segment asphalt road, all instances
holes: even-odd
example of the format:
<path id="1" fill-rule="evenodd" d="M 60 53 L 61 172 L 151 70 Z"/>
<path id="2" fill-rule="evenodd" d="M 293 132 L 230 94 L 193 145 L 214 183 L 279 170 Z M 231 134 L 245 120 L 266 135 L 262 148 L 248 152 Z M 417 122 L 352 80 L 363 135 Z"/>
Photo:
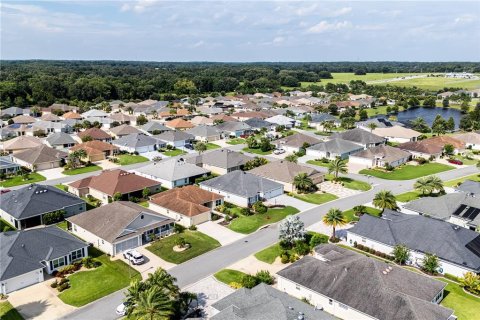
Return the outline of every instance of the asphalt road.
<path id="1" fill-rule="evenodd" d="M 278 239 L 278 223 L 256 232 L 240 240 L 223 247 L 216 249 L 179 265 L 168 271 L 178 279 L 178 285 L 183 288 L 200 280 L 230 265 L 275 243 Z M 373 178 L 369 178 L 359 175 L 348 175 L 353 178 L 372 181 L 374 187 L 369 191 L 323 204 L 302 212 L 298 214 L 307 227 L 319 221 L 328 210 L 334 207 L 344 210 L 350 209 L 354 206 L 370 202 L 375 194 L 381 190 L 389 190 L 396 194 L 403 193 L 413 189 L 414 180 L 400 181 L 384 180 Z M 115 309 L 121 302 L 124 296 L 123 289 L 79 309 L 62 319 L 83 320 L 95 319 L 104 320 L 116 319 Z M 479 172 L 476 167 L 466 167 L 437 174 L 442 180 L 446 181 Z"/>

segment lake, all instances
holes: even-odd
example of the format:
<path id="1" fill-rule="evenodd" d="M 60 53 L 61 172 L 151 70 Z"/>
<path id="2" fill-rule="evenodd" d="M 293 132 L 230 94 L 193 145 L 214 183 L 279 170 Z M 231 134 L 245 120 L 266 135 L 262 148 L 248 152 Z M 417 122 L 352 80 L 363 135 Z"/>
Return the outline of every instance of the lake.
<path id="1" fill-rule="evenodd" d="M 437 115 L 441 115 L 447 121 L 451 116 L 454 119 L 456 128 L 458 127 L 460 120 L 463 115 L 461 111 L 457 109 L 445 108 L 427 108 L 420 107 L 416 108 L 412 108 L 398 113 L 397 116 L 398 121 L 408 126 L 410 122 L 418 117 L 423 118 L 430 127 L 434 120 Z"/>

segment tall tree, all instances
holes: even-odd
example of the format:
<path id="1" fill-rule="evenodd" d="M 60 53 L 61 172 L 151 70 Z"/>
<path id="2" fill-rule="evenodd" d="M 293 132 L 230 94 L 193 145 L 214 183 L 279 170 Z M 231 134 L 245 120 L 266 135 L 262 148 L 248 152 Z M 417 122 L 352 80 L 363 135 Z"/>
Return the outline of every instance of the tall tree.
<path id="1" fill-rule="evenodd" d="M 374 197 L 373 201 L 373 205 L 378 208 L 381 208 L 383 213 L 385 209 L 389 209 L 394 210 L 398 208 L 397 203 L 395 197 L 390 191 L 385 190 L 378 192 Z"/>
<path id="2" fill-rule="evenodd" d="M 325 225 L 333 227 L 332 228 L 332 234 L 331 239 L 335 239 L 336 237 L 335 232 L 337 227 L 345 225 L 347 222 L 343 213 L 340 209 L 336 208 L 332 208 L 323 216 L 322 220 Z"/>
<path id="3" fill-rule="evenodd" d="M 339 173 L 346 174 L 348 171 L 348 169 L 346 161 L 339 158 L 336 158 L 336 159 L 330 162 L 328 168 L 328 173 L 333 173 L 334 175 L 334 179 L 337 180 L 338 180 Z"/>
<path id="4" fill-rule="evenodd" d="M 306 192 L 312 189 L 314 185 L 313 181 L 308 177 L 307 173 L 299 173 L 294 177 L 293 184 L 297 191 L 302 192 Z"/>
<path id="5" fill-rule="evenodd" d="M 433 190 L 429 180 L 427 177 L 422 177 L 415 182 L 414 187 L 415 189 L 419 190 L 422 194 L 423 195 L 430 194 Z"/>
<path id="6" fill-rule="evenodd" d="M 159 287 L 150 287 L 144 291 L 140 292 L 136 301 L 135 306 L 131 314 L 132 318 L 140 320 L 169 319 L 174 314 L 173 305 L 172 301 L 169 298 Z"/>
<path id="7" fill-rule="evenodd" d="M 197 144 L 196 142 L 194 149 L 195 147 L 195 152 L 196 150 L 199 154 L 199 155 L 207 150 L 207 146 L 206 144 L 202 142 L 198 142 Z"/>
<path id="8" fill-rule="evenodd" d="M 298 216 L 289 215 L 280 225 L 279 228 L 279 239 L 291 245 L 293 245 L 296 241 L 304 239 L 306 234 L 304 224 Z"/>

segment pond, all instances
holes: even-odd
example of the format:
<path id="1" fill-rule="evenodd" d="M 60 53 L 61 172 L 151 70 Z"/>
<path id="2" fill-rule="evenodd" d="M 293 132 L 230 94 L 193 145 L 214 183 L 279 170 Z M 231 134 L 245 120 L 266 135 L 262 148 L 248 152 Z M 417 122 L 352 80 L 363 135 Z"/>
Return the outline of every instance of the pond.
<path id="1" fill-rule="evenodd" d="M 446 121 L 451 117 L 454 119 L 456 128 L 458 127 L 460 120 L 463 115 L 461 111 L 457 109 L 445 108 L 427 108 L 420 107 L 416 108 L 412 108 L 398 113 L 397 116 L 398 121 L 408 126 L 411 121 L 419 117 L 423 118 L 430 127 L 438 114 L 442 116 Z"/>

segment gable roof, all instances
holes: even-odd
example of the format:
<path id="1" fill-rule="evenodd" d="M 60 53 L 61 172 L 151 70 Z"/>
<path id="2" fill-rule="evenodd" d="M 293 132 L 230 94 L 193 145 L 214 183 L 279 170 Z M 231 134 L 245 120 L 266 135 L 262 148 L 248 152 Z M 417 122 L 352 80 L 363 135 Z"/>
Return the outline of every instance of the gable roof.
<path id="1" fill-rule="evenodd" d="M 42 228 L 37 228 L 19 231 L 9 231 L 0 233 L 0 280 L 4 280 L 19 276 L 32 271 L 44 268 L 45 267 L 41 262 L 55 259 L 67 255 L 71 252 L 88 246 L 88 244 L 56 226 L 50 226 Z"/>
<path id="2" fill-rule="evenodd" d="M 369 159 L 380 159 L 386 162 L 391 162 L 396 161 L 402 159 L 408 158 L 412 155 L 409 152 L 393 147 L 386 145 L 380 145 L 357 152 L 351 155 L 352 156 Z"/>
<path id="3" fill-rule="evenodd" d="M 353 142 L 337 138 L 335 138 L 330 140 L 324 141 L 307 148 L 307 150 L 313 150 L 338 154 L 348 153 L 357 150 L 363 149 L 363 147 Z"/>
<path id="4" fill-rule="evenodd" d="M 19 189 L 8 192 L 0 195 L 0 208 L 7 213 L 17 219 L 23 219 L 58 210 L 62 210 L 66 207 L 85 203 L 85 201 L 72 194 L 59 189 L 53 186 L 33 184 Z"/>
<path id="5" fill-rule="evenodd" d="M 125 124 L 123 124 L 121 125 L 110 129 L 110 133 L 111 132 L 117 136 L 132 134 L 136 133 L 140 133 L 140 130 L 132 126 Z"/>
<path id="6" fill-rule="evenodd" d="M 402 149 L 414 152 L 418 152 L 428 154 L 439 154 L 443 152 L 445 145 L 449 144 L 453 145 L 455 149 L 460 149 L 460 150 L 465 148 L 465 143 L 461 141 L 451 137 L 445 136 L 438 136 L 430 138 L 424 140 L 407 142 L 399 145 L 398 147 Z"/>
<path id="7" fill-rule="evenodd" d="M 315 248 L 316 257 L 306 256 L 280 271 L 278 275 L 291 281 L 339 302 L 377 319 L 388 320 L 412 319 L 419 320 L 447 320 L 453 311 L 431 302 L 435 297 L 447 284 L 364 255 L 332 244 L 324 244 Z"/>
<path id="8" fill-rule="evenodd" d="M 159 182 L 119 169 L 113 169 L 115 170 L 103 171 L 98 175 L 78 180 L 69 184 L 72 188 L 91 188 L 112 196 L 117 192 L 124 194 L 144 189 L 146 187 L 152 187 L 160 184 Z"/>
<path id="9" fill-rule="evenodd" d="M 158 140 L 150 136 L 148 136 L 142 133 L 134 133 L 126 135 L 125 135 L 117 139 L 112 141 L 112 144 L 120 147 L 122 146 L 134 148 L 140 148 L 140 147 L 156 145 L 158 141 Z"/>
<path id="10" fill-rule="evenodd" d="M 180 141 L 193 140 L 194 136 L 190 134 L 183 131 L 169 130 L 171 131 L 166 131 L 158 135 L 151 136 L 153 137 L 164 142 L 173 142 Z"/>
<path id="11" fill-rule="evenodd" d="M 219 149 L 196 156 L 185 159 L 186 162 L 196 164 L 205 164 L 216 167 L 226 169 L 242 166 L 246 164 L 246 162 L 252 159 L 242 153 L 234 151 L 227 149 Z"/>
<path id="12" fill-rule="evenodd" d="M 6 150 L 14 150 L 29 149 L 37 147 L 42 145 L 42 141 L 39 139 L 35 137 L 27 136 L 20 136 L 4 142 L 3 143 L 3 149 Z"/>
<path id="13" fill-rule="evenodd" d="M 28 150 L 21 151 L 13 155 L 14 158 L 21 160 L 25 162 L 33 165 L 55 161 L 59 161 L 67 157 L 68 155 L 67 153 L 47 146 L 46 145 L 42 145 Z"/>
<path id="14" fill-rule="evenodd" d="M 68 134 L 63 132 L 59 132 L 57 133 L 53 133 L 46 138 L 46 140 L 50 145 L 54 146 L 58 145 L 71 144 L 77 144 L 78 142 L 72 138 L 73 137 Z"/>
<path id="15" fill-rule="evenodd" d="M 128 201 L 116 201 L 111 203 L 82 213 L 68 218 L 66 220 L 90 232 L 104 240 L 112 243 L 124 237 L 129 237 L 135 235 L 140 234 L 146 230 L 173 222 L 173 220 L 157 213 L 149 209 Z"/>
<path id="16" fill-rule="evenodd" d="M 332 138 L 339 138 L 360 144 L 364 145 L 369 144 L 377 144 L 386 142 L 384 138 L 376 135 L 365 130 L 359 128 L 355 128 L 344 132 L 336 133 L 332 134 Z"/>
<path id="17" fill-rule="evenodd" d="M 106 151 L 112 151 L 120 149 L 118 147 L 108 143 L 102 141 L 94 140 L 93 141 L 89 141 L 84 143 L 78 144 L 70 148 L 70 152 L 77 150 L 82 149 L 86 151 L 87 155 L 93 155 L 102 153 Z"/>
<path id="18" fill-rule="evenodd" d="M 295 177 L 296 176 L 301 173 L 306 173 L 312 180 L 318 177 L 323 177 L 324 174 L 310 167 L 295 163 L 287 161 L 273 161 L 266 164 L 253 169 L 247 172 L 266 178 L 287 183 L 292 183 Z"/>
<path id="19" fill-rule="evenodd" d="M 137 172 L 163 180 L 170 181 L 175 181 L 181 179 L 189 178 L 194 176 L 198 176 L 209 173 L 210 171 L 203 168 L 179 159 L 170 158 L 160 162 L 155 162 L 143 167 L 136 169 Z"/>
<path id="20" fill-rule="evenodd" d="M 112 138 L 108 133 L 98 128 L 93 127 L 95 128 L 90 128 L 78 133 L 78 137 L 83 138 L 87 136 L 89 136 L 94 140 L 107 140 Z"/>
<path id="21" fill-rule="evenodd" d="M 303 147 L 304 143 L 308 143 L 311 146 L 319 143 L 323 141 L 322 140 L 300 133 L 295 133 L 295 134 L 279 139 L 273 142 L 276 144 L 281 144 L 292 147 L 299 147 L 297 148 Z"/>
<path id="22" fill-rule="evenodd" d="M 435 219 L 420 215 L 411 215 L 389 210 L 385 210 L 382 218 L 365 215 L 361 217 L 359 222 L 352 228 L 347 231 L 385 244 L 393 247 L 398 244 L 405 244 L 409 249 L 436 254 L 439 258 L 461 266 L 475 270 L 480 272 L 480 252 L 475 252 L 466 245 L 480 236 L 477 232 L 463 228 L 441 220 Z"/>

